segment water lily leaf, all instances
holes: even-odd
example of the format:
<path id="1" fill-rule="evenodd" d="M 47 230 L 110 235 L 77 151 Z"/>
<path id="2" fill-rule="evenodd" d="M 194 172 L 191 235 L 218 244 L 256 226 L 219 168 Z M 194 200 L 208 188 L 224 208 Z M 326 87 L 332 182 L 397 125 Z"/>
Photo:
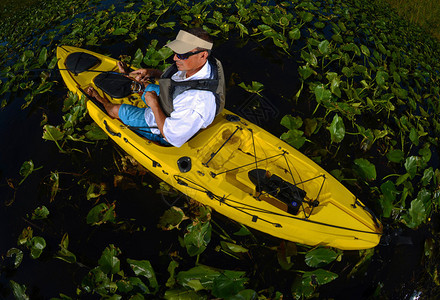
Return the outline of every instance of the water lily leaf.
<path id="1" fill-rule="evenodd" d="M 318 122 L 315 118 L 313 119 L 307 118 L 304 120 L 305 126 L 304 134 L 308 137 L 309 137 L 315 132 L 318 127 Z"/>
<path id="2" fill-rule="evenodd" d="M 54 141 L 58 141 L 62 139 L 64 137 L 64 133 L 58 128 L 51 125 L 44 125 L 43 129 L 44 131 L 43 135 L 43 139 L 48 140 Z"/>
<path id="3" fill-rule="evenodd" d="M 338 278 L 338 275 L 332 272 L 322 269 L 318 269 L 313 271 L 303 273 L 302 280 L 303 285 L 310 285 L 314 286 L 319 285 L 323 285 L 328 283 Z"/>
<path id="4" fill-rule="evenodd" d="M 235 296 L 239 292 L 243 290 L 247 281 L 247 278 L 241 278 L 245 272 L 224 272 L 214 279 L 212 290 L 212 295 L 218 298 L 222 299 L 226 299 L 230 297 Z"/>
<path id="5" fill-rule="evenodd" d="M 369 181 L 377 179 L 376 178 L 376 170 L 375 166 L 366 159 L 362 158 L 358 159 L 355 159 L 354 163 L 355 165 L 355 171 L 364 179 Z"/>
<path id="6" fill-rule="evenodd" d="M 51 190 L 50 193 L 50 202 L 52 202 L 55 198 L 56 194 L 58 193 L 59 187 L 59 174 L 56 170 L 55 172 L 51 172 L 50 179 Z"/>
<path id="7" fill-rule="evenodd" d="M 304 132 L 300 130 L 295 129 L 291 129 L 293 130 L 289 130 L 287 133 L 283 133 L 280 137 L 280 139 L 284 140 L 286 142 L 297 149 L 301 148 L 304 144 L 306 142 L 306 138 L 303 136 Z"/>
<path id="8" fill-rule="evenodd" d="M 303 277 L 302 276 L 298 276 L 294 281 L 292 285 L 292 294 L 295 300 L 296 299 L 310 299 L 315 291 L 315 286 L 310 284 L 306 281 L 308 280 L 303 281 Z"/>
<path id="9" fill-rule="evenodd" d="M 23 251 L 17 248 L 12 248 L 8 250 L 6 254 L 6 257 L 12 260 L 12 262 L 13 268 L 17 269 L 21 263 L 23 259 Z"/>
<path id="10" fill-rule="evenodd" d="M 228 251 L 226 252 L 241 253 L 245 253 L 249 251 L 249 250 L 243 247 L 244 246 L 236 245 L 238 244 L 222 241 L 220 243 L 223 250 Z"/>
<path id="11" fill-rule="evenodd" d="M 166 290 L 164 297 L 164 299 L 169 300 L 196 300 L 200 299 L 200 296 L 194 290 L 190 290 L 181 288 L 182 289 L 170 289 Z"/>
<path id="12" fill-rule="evenodd" d="M 325 28 L 326 24 L 325 26 L 325 23 L 318 21 L 314 23 L 314 26 L 319 29 L 321 29 Z"/>
<path id="13" fill-rule="evenodd" d="M 240 32 L 240 37 L 243 37 L 243 35 L 249 35 L 249 32 L 247 28 L 242 23 L 238 22 L 237 21 L 236 26 L 239 28 Z"/>
<path id="14" fill-rule="evenodd" d="M 171 288 L 175 285 L 176 281 L 175 276 L 175 271 L 179 264 L 177 261 L 173 260 L 171 260 L 169 264 L 167 269 L 170 275 L 166 283 L 166 287 Z"/>
<path id="15" fill-rule="evenodd" d="M 39 56 L 38 61 L 39 66 L 43 65 L 47 60 L 48 57 L 47 52 L 47 48 L 44 47 L 40 52 Z"/>
<path id="16" fill-rule="evenodd" d="M 176 23 L 177 22 L 171 22 L 173 21 L 169 22 L 168 22 L 160 24 L 160 26 L 165 28 L 169 28 L 173 29 L 175 27 Z"/>
<path id="17" fill-rule="evenodd" d="M 319 51 L 324 55 L 326 55 L 330 54 L 331 50 L 330 52 L 330 44 L 328 40 L 323 40 L 325 41 L 320 42 L 318 46 Z"/>
<path id="18" fill-rule="evenodd" d="M 24 178 L 20 181 L 19 185 L 21 185 L 24 181 L 34 170 L 34 164 L 32 160 L 28 160 L 30 161 L 25 161 L 22 165 L 20 169 L 19 174 Z"/>
<path id="19" fill-rule="evenodd" d="M 107 140 L 109 137 L 107 133 L 100 127 L 95 123 L 90 124 L 92 125 L 87 125 L 83 128 L 87 131 L 85 134 L 86 138 L 93 141 L 103 140 Z"/>
<path id="20" fill-rule="evenodd" d="M 378 71 L 376 74 L 376 81 L 379 86 L 384 87 L 389 77 L 389 74 L 385 71 Z"/>
<path id="21" fill-rule="evenodd" d="M 127 34 L 129 30 L 125 28 L 119 28 L 115 29 L 112 33 L 114 35 L 123 35 Z"/>
<path id="22" fill-rule="evenodd" d="M 313 14 L 307 11 L 300 11 L 298 14 L 301 19 L 305 22 L 308 23 L 306 22 L 311 22 L 313 20 L 314 16 Z"/>
<path id="23" fill-rule="evenodd" d="M 143 294 L 150 294 L 150 290 L 149 289 L 143 281 L 138 277 L 129 277 L 128 280 L 129 280 L 129 284 L 134 287 L 138 288 Z"/>
<path id="24" fill-rule="evenodd" d="M 251 85 L 247 85 L 243 82 L 238 85 L 239 86 L 243 88 L 245 90 L 250 93 L 254 93 L 258 94 L 264 89 L 264 85 L 261 83 L 253 80 Z"/>
<path id="25" fill-rule="evenodd" d="M 31 256 L 34 260 L 35 259 L 39 258 L 43 251 L 46 246 L 46 242 L 44 238 L 42 237 L 36 236 L 31 239 L 30 244 Z"/>
<path id="26" fill-rule="evenodd" d="M 58 58 L 57 57 L 53 57 L 48 66 L 48 69 L 52 69 L 50 70 L 54 69 L 57 64 L 58 60 Z"/>
<path id="27" fill-rule="evenodd" d="M 87 215 L 86 220 L 87 220 L 87 224 L 94 225 L 99 225 L 107 222 L 111 222 L 114 223 L 115 221 L 116 214 L 114 210 L 115 208 L 115 203 L 111 204 L 101 203 L 92 208 Z"/>
<path id="28" fill-rule="evenodd" d="M 295 28 L 293 29 L 288 32 L 289 38 L 293 40 L 297 40 L 301 38 L 301 32 L 299 28 Z"/>
<path id="29" fill-rule="evenodd" d="M 202 225 L 200 221 L 195 224 L 191 224 L 187 226 L 188 232 L 184 236 L 184 243 L 188 253 L 191 257 L 202 253 L 206 248 L 211 239 L 211 222 L 206 222 Z"/>
<path id="30" fill-rule="evenodd" d="M 417 146 L 419 145 L 419 136 L 417 131 L 413 126 L 410 131 L 409 137 L 413 144 Z"/>
<path id="31" fill-rule="evenodd" d="M 428 167 L 430 168 L 424 170 L 424 172 L 423 176 L 421 180 L 421 182 L 423 186 L 427 186 L 431 181 L 434 176 L 434 171 L 432 167 Z"/>
<path id="32" fill-rule="evenodd" d="M 394 208 L 393 204 L 396 199 L 397 194 L 399 194 L 393 182 L 392 182 L 388 180 L 380 186 L 383 196 L 380 203 L 381 203 L 384 218 L 389 218 L 391 215 L 393 207 Z"/>
<path id="33" fill-rule="evenodd" d="M 394 149 L 390 151 L 389 151 L 386 155 L 389 161 L 392 162 L 399 163 L 403 161 L 404 159 L 404 153 L 402 150 L 398 149 Z"/>
<path id="34" fill-rule="evenodd" d="M 110 280 L 100 267 L 98 266 L 91 270 L 82 281 L 81 286 L 83 290 L 90 293 L 94 291 L 98 293 L 106 294 L 108 293 L 107 289 L 110 285 Z"/>
<path id="35" fill-rule="evenodd" d="M 98 262 L 101 269 L 105 274 L 115 274 L 119 272 L 120 270 L 120 261 L 118 257 L 117 256 L 121 254 L 121 253 L 120 249 L 111 244 L 107 247 L 104 250 Z"/>
<path id="36" fill-rule="evenodd" d="M 426 218 L 426 210 L 422 200 L 420 199 L 416 199 L 411 202 L 411 206 L 408 210 L 407 214 L 402 217 L 402 219 L 406 225 L 410 228 L 416 228 L 424 222 Z"/>
<path id="37" fill-rule="evenodd" d="M 326 265 L 333 261 L 337 258 L 338 254 L 334 251 L 332 249 L 326 248 L 318 248 L 310 251 L 306 253 L 305 257 L 305 261 L 308 266 L 313 267 L 321 267 Z"/>
<path id="38" fill-rule="evenodd" d="M 326 87 L 322 84 L 318 84 L 315 88 L 314 91 L 316 98 L 316 99 L 318 103 L 322 103 L 323 101 L 327 101 L 331 99 L 331 91 L 325 88 Z"/>
<path id="39" fill-rule="evenodd" d="M 22 285 L 12 280 L 10 280 L 10 286 L 12 290 L 13 296 L 14 294 L 15 299 L 28 300 L 30 299 L 28 295 L 26 293 L 26 286 L 24 285 Z"/>
<path id="40" fill-rule="evenodd" d="M 88 188 L 87 193 L 87 200 L 88 200 L 100 197 L 101 195 L 105 195 L 106 193 L 106 189 L 104 184 L 91 183 Z"/>
<path id="41" fill-rule="evenodd" d="M 418 160 L 419 158 L 415 156 L 411 156 L 406 159 L 405 164 L 404 163 L 405 168 L 409 174 L 411 179 L 412 179 L 416 176 L 417 170 Z"/>
<path id="42" fill-rule="evenodd" d="M 141 65 L 142 60 L 143 62 L 144 56 L 141 49 L 138 48 L 132 61 L 132 63 L 133 67 L 138 68 L 142 67 L 141 66 Z"/>
<path id="43" fill-rule="evenodd" d="M 199 265 L 187 271 L 182 271 L 178 273 L 177 277 L 177 281 L 181 286 L 190 288 L 195 291 L 206 289 L 211 289 L 213 284 L 214 279 L 221 275 L 219 271 L 204 265 Z"/>
<path id="44" fill-rule="evenodd" d="M 21 59 L 21 61 L 25 63 L 26 62 L 30 59 L 34 57 L 35 56 L 34 52 L 30 50 L 27 50 L 23 52 Z"/>
<path id="45" fill-rule="evenodd" d="M 183 220 L 188 219 L 185 215 L 181 208 L 180 208 L 173 206 L 164 212 L 164 213 L 161 217 L 158 225 L 164 230 L 171 230 L 175 228 L 179 228 L 180 225 Z"/>
<path id="46" fill-rule="evenodd" d="M 431 160 L 432 154 L 432 153 L 429 147 L 424 147 L 426 148 L 422 148 L 417 152 L 420 154 L 423 161 L 423 162 L 427 163 Z"/>
<path id="47" fill-rule="evenodd" d="M 303 124 L 302 118 L 298 116 L 294 117 L 290 115 L 285 115 L 279 123 L 288 129 L 299 129 Z"/>
<path id="48" fill-rule="evenodd" d="M 345 135 L 345 126 L 343 122 L 343 119 L 336 114 L 335 115 L 331 124 L 327 129 L 330 131 L 331 137 L 332 142 L 339 143 L 344 139 Z"/>
<path id="49" fill-rule="evenodd" d="M 18 238 L 17 244 L 20 245 L 22 245 L 29 244 L 29 243 L 33 236 L 33 229 L 30 227 L 26 227 L 28 228 L 24 228 Z"/>
<path id="50" fill-rule="evenodd" d="M 31 218 L 32 220 L 41 219 L 46 219 L 48 217 L 49 213 L 49 211 L 47 207 L 43 205 L 43 206 L 36 208 L 33 212 Z"/>
<path id="51" fill-rule="evenodd" d="M 240 230 L 234 233 L 234 235 L 239 236 L 248 236 L 252 234 L 244 225 L 241 225 L 241 226 Z"/>
<path id="52" fill-rule="evenodd" d="M 340 82 L 339 78 L 333 78 L 331 82 L 330 88 L 331 92 L 339 98 L 342 96 L 340 88 L 339 89 Z"/>
<path id="53" fill-rule="evenodd" d="M 363 54 L 368 57 L 370 56 L 370 51 L 368 47 L 364 45 L 361 45 L 360 49 Z"/>
<path id="54" fill-rule="evenodd" d="M 318 65 L 318 61 L 316 57 L 313 53 L 307 52 L 303 50 L 301 52 L 301 58 L 305 61 L 311 65 L 315 67 Z"/>
<path id="55" fill-rule="evenodd" d="M 406 173 L 398 177 L 397 181 L 396 179 L 396 184 L 397 186 L 405 182 L 410 176 L 410 174 L 408 173 Z"/>
<path id="56" fill-rule="evenodd" d="M 298 71 L 303 80 L 305 80 L 311 76 L 311 75 L 316 74 L 318 73 L 308 66 L 302 66 L 298 68 Z"/>
<path id="57" fill-rule="evenodd" d="M 76 262 L 76 258 L 75 254 L 74 254 L 68 250 L 69 241 L 69 237 L 67 233 L 65 233 L 62 238 L 61 242 L 60 243 L 60 250 L 56 253 L 55 258 L 57 258 L 69 263 L 74 263 Z"/>

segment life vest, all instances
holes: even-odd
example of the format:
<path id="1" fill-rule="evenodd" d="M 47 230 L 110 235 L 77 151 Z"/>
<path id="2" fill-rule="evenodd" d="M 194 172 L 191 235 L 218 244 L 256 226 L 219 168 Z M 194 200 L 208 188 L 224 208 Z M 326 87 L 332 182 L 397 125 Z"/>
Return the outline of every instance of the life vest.
<path id="1" fill-rule="evenodd" d="M 160 92 L 159 101 L 165 115 L 169 116 L 174 109 L 173 105 L 173 101 L 176 97 L 178 95 L 190 89 L 211 91 L 215 95 L 216 105 L 216 115 L 222 111 L 225 105 L 225 83 L 223 69 L 220 61 L 212 57 L 208 57 L 208 62 L 211 67 L 211 74 L 210 79 L 191 80 L 187 81 L 178 82 L 171 79 L 172 75 L 178 71 L 177 67 L 174 63 L 170 68 L 166 69 L 159 80 Z"/>

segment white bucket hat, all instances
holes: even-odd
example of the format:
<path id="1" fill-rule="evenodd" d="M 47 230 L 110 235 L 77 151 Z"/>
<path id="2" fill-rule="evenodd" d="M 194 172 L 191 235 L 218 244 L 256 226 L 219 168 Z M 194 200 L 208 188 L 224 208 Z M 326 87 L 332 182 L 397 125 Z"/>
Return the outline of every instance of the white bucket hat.
<path id="1" fill-rule="evenodd" d="M 182 54 L 189 52 L 196 48 L 201 48 L 211 50 L 213 46 L 213 43 L 208 42 L 202 39 L 183 30 L 180 30 L 175 40 L 170 42 L 166 46 L 173 50 L 175 53 Z"/>

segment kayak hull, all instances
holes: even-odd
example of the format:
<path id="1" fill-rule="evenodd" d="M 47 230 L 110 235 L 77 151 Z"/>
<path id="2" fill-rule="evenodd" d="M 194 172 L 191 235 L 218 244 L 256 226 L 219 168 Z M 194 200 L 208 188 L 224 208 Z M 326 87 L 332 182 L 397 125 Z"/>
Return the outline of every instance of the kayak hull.
<path id="1" fill-rule="evenodd" d="M 244 225 L 282 239 L 312 246 L 329 246 L 345 250 L 365 249 L 374 247 L 379 243 L 382 231 L 382 225 L 366 207 L 346 188 L 331 175 L 297 150 L 261 128 L 225 109 L 215 119 L 209 127 L 201 131 L 181 147 L 165 147 L 144 138 L 125 126 L 120 120 L 109 117 L 100 104 L 90 99 L 86 103 L 89 115 L 118 145 L 156 176 L 191 198 Z M 117 60 L 83 49 L 67 46 L 57 48 L 58 66 L 68 89 L 82 97 L 87 86 L 92 86 L 103 96 L 103 92 L 96 87 L 93 80 L 100 72 L 117 71 Z M 88 70 L 77 74 L 66 70 L 66 59 L 71 53 L 85 52 L 96 57 L 101 62 Z M 137 93 L 125 98 L 115 99 L 105 95 L 111 102 L 132 104 L 140 107 L 145 106 Z M 277 192 L 269 191 L 268 186 L 275 186 Z M 302 198 L 296 202 L 288 197 Z"/>

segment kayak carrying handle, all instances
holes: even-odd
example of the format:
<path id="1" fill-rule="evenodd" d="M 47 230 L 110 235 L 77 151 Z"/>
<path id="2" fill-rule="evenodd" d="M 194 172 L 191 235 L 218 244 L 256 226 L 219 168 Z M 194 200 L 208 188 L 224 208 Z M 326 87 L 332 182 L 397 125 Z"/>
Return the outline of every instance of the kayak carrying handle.
<path id="1" fill-rule="evenodd" d="M 119 137 L 119 138 L 121 137 L 121 133 L 117 132 L 119 133 L 117 133 L 111 130 L 106 120 L 103 121 L 105 122 L 103 122 L 107 131 L 110 135 Z"/>

